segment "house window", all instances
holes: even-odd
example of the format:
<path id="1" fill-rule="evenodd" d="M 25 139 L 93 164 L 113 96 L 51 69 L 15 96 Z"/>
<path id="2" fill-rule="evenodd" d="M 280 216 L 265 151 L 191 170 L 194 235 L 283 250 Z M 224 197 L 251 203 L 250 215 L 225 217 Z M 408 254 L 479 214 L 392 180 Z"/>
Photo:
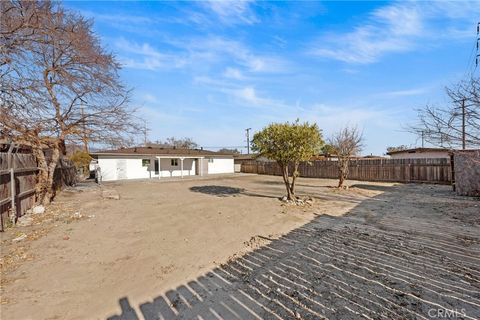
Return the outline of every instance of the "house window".
<path id="1" fill-rule="evenodd" d="M 171 166 L 178 166 L 178 159 L 171 159 Z"/>
<path id="2" fill-rule="evenodd" d="M 147 167 L 150 166 L 150 159 L 142 159 L 142 165 L 143 167 Z"/>
<path id="3" fill-rule="evenodd" d="M 213 158 L 209 158 L 208 161 L 208 163 L 213 163 L 214 161 L 214 159 Z"/>

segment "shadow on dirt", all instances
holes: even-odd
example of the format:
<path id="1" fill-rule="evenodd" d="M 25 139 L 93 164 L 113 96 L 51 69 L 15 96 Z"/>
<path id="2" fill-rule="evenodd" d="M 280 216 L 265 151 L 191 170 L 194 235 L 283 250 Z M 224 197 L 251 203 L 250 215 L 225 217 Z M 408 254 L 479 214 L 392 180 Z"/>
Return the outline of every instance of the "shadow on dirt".
<path id="1" fill-rule="evenodd" d="M 388 189 L 381 195 L 365 200 L 351 210 L 348 216 L 334 217 L 323 215 L 260 248 L 228 262 L 195 279 L 133 308 L 127 296 L 119 299 L 121 314 L 111 316 L 107 320 L 166 319 L 315 319 L 323 318 L 340 319 L 374 318 L 401 319 L 430 318 L 432 314 L 442 314 L 455 311 L 458 318 L 475 319 L 480 317 L 480 296 L 478 292 L 480 285 L 480 238 L 477 225 L 466 226 L 451 219 L 450 214 L 461 214 L 466 207 L 473 207 L 479 203 L 464 197 L 442 204 L 442 211 L 426 209 L 439 204 L 438 195 L 433 192 L 420 193 L 418 188 L 411 190 L 406 186 Z M 216 186 L 196 187 L 197 192 L 218 195 L 241 194 L 242 190 Z M 367 219 L 371 213 L 375 215 L 374 221 Z"/>
<path id="2" fill-rule="evenodd" d="M 244 192 L 246 190 L 242 188 L 237 188 L 226 186 L 210 185 L 206 185 L 204 186 L 194 186 L 190 188 L 190 191 L 200 193 L 217 196 L 221 197 L 225 197 L 238 195 Z"/>
<path id="3" fill-rule="evenodd" d="M 270 198 L 279 199 L 279 197 L 271 195 L 263 194 L 247 191 L 243 188 L 238 188 L 226 186 L 210 185 L 206 185 L 204 186 L 194 186 L 190 188 L 190 191 L 220 197 L 229 197 L 233 196 L 233 197 L 242 195 L 247 196 L 266 198 Z"/>
<path id="4" fill-rule="evenodd" d="M 380 185 L 362 184 L 354 184 L 349 187 L 351 188 L 355 188 L 368 190 L 373 191 L 380 191 L 384 192 L 389 190 L 393 187 L 389 186 Z"/>

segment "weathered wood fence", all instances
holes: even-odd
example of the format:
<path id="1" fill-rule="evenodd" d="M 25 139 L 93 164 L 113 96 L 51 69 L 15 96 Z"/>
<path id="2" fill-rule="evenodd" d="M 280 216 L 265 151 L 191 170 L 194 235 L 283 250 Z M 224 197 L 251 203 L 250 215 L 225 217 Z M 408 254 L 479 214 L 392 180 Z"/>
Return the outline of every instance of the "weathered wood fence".
<path id="1" fill-rule="evenodd" d="M 32 154 L 18 153 L 0 153 L 0 231 L 3 231 L 6 222 L 17 218 L 21 216 L 35 204 L 35 188 L 37 180 L 37 174 L 38 170 L 35 158 Z M 54 186 L 57 190 L 66 185 L 73 185 L 76 180 L 76 170 L 73 164 L 68 160 L 63 160 L 59 162 L 54 174 Z"/>
<path id="2" fill-rule="evenodd" d="M 348 178 L 352 180 L 371 181 L 398 182 L 417 182 L 447 184 L 451 183 L 452 177 L 451 168 L 449 159 L 435 159 L 376 159 L 354 160 L 350 161 Z M 337 161 L 321 160 L 307 162 L 302 162 L 299 167 L 299 172 L 301 177 L 323 178 L 338 178 L 338 170 Z M 252 173 L 272 175 L 281 175 L 281 171 L 277 163 L 272 161 L 263 161 L 247 160 L 242 162 L 241 168 L 241 172 L 246 173 Z"/>
<path id="3" fill-rule="evenodd" d="M 0 206 L 1 228 L 2 232 L 6 221 L 9 219 L 9 214 L 11 213 L 18 217 L 24 214 L 28 209 L 32 207 L 35 201 L 35 190 L 37 166 L 35 159 L 32 154 L 21 154 L 13 153 L 10 155 L 6 153 L 0 153 Z"/>

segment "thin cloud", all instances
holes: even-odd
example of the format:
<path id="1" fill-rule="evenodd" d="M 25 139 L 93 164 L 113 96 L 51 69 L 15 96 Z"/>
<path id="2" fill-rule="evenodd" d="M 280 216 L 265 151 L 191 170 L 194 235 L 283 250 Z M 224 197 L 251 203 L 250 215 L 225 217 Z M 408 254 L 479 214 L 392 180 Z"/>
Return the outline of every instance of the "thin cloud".
<path id="1" fill-rule="evenodd" d="M 253 85 L 243 86 L 234 81 L 229 81 L 213 79 L 207 76 L 194 77 L 194 83 L 208 87 L 211 90 L 224 94 L 228 99 L 233 99 L 234 105 L 250 107 L 273 108 L 287 108 L 292 107 L 280 100 L 273 99 L 266 97 L 259 93 Z"/>
<path id="2" fill-rule="evenodd" d="M 187 43 L 187 48 L 195 55 L 200 55 L 206 57 L 210 57 L 217 60 L 221 60 L 226 57 L 230 58 L 239 65 L 243 66 L 247 71 L 254 72 L 283 72 L 287 67 L 287 62 L 280 58 L 273 56 L 255 54 L 241 42 L 220 37 L 207 37 L 209 38 L 197 39 L 193 39 Z"/>
<path id="3" fill-rule="evenodd" d="M 258 96 L 258 95 L 254 87 L 249 86 L 244 88 L 236 90 L 233 91 L 234 96 L 238 97 L 246 102 L 255 106 L 270 106 L 279 104 L 276 101 Z"/>
<path id="4" fill-rule="evenodd" d="M 414 88 L 416 89 L 411 89 L 394 91 L 384 92 L 385 93 L 378 94 L 378 96 L 391 97 L 399 97 L 412 96 L 421 95 L 427 92 L 428 90 L 425 88 Z"/>
<path id="5" fill-rule="evenodd" d="M 237 68 L 227 67 L 224 72 L 223 75 L 225 77 L 230 79 L 241 80 L 245 79 L 245 77 L 242 72 L 238 69 Z"/>
<path id="6" fill-rule="evenodd" d="M 143 100 L 147 103 L 158 103 L 159 101 L 157 97 L 151 94 L 147 93 L 142 96 Z"/>
<path id="7" fill-rule="evenodd" d="M 312 55 L 333 59 L 348 63 L 359 64 L 367 64 L 376 62 L 386 54 L 407 52 L 415 50 L 427 43 L 431 45 L 437 40 L 448 38 L 457 40 L 459 36 L 465 37 L 467 34 L 464 28 L 452 27 L 448 24 L 452 22 L 456 25 L 466 22 L 477 21 L 472 19 L 480 12 L 480 6 L 472 2 L 451 3 L 443 2 L 399 2 L 374 10 L 369 16 L 365 24 L 357 26 L 351 32 L 336 34 L 332 33 L 323 35 L 308 51 Z M 442 32 L 437 29 L 439 21 L 447 24 Z"/>
<path id="8" fill-rule="evenodd" d="M 290 63 L 284 59 L 273 54 L 258 54 L 254 52 L 242 42 L 218 36 L 211 36 L 207 37 L 202 37 L 183 39 L 173 39 L 167 40 L 168 44 L 175 47 L 184 53 L 189 56 L 189 60 L 192 65 L 198 64 L 205 65 L 217 65 L 226 63 L 235 64 L 237 69 L 242 68 L 242 72 L 265 73 L 279 73 L 286 72 L 290 67 Z"/>
<path id="9" fill-rule="evenodd" d="M 245 78 L 245 73 L 282 73 L 287 71 L 290 67 L 289 62 L 277 56 L 265 54 L 257 54 L 251 51 L 246 45 L 239 41 L 231 40 L 220 37 L 209 37 L 205 38 L 171 39 L 166 39 L 158 45 L 169 49 L 161 51 L 149 43 L 145 42 L 139 43 L 121 38 L 115 40 L 113 45 L 119 52 L 120 61 L 125 67 L 130 68 L 149 70 L 180 68 L 203 69 L 230 64 L 231 66 L 225 69 L 223 76 L 239 80 Z"/>
<path id="10" fill-rule="evenodd" d="M 415 45 L 414 39 L 422 33 L 423 26 L 421 16 L 416 6 L 391 5 L 377 10 L 372 13 L 368 23 L 362 26 L 358 26 L 352 32 L 338 35 L 332 34 L 325 36 L 322 42 L 326 44 L 311 50 L 312 55 L 321 56 L 338 60 L 349 63 L 358 63 L 363 64 L 375 62 L 383 55 L 387 53 L 408 51 L 413 49 Z"/>
<path id="11" fill-rule="evenodd" d="M 207 9 L 215 14 L 222 23 L 231 25 L 240 24 L 244 24 L 251 25 L 259 22 L 260 21 L 254 12 L 251 8 L 251 6 L 255 1 L 243 0 L 241 1 L 207 1 L 200 3 Z"/>
<path id="12" fill-rule="evenodd" d="M 156 20 L 150 17 L 138 15 L 119 13 L 114 13 L 110 12 L 107 14 L 84 10 L 80 10 L 81 14 L 86 17 L 93 18 L 96 22 L 100 22 L 112 24 L 116 25 L 127 24 L 150 24 L 155 22 Z"/>
<path id="13" fill-rule="evenodd" d="M 162 53 L 154 48 L 149 43 L 138 43 L 126 40 L 127 39 L 119 38 L 114 44 L 116 48 L 120 50 L 120 54 L 119 58 L 121 63 L 127 68 L 150 70 L 154 70 L 172 68 L 178 68 L 183 67 L 186 63 L 186 59 L 180 55 L 176 54 L 170 54 Z"/>

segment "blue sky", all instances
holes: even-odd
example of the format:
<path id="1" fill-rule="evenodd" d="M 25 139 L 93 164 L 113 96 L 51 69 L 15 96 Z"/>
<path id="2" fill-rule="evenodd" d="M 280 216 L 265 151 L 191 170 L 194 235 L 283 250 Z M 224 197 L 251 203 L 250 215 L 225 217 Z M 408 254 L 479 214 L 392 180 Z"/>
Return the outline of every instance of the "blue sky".
<path id="1" fill-rule="evenodd" d="M 83 2 L 66 2 L 65 6 L 94 19 L 94 29 L 108 49 L 112 51 L 123 65 L 121 76 L 125 83 L 134 89 L 132 102 L 148 122 L 150 140 L 164 139 L 171 136 L 192 138 L 204 147 L 233 146 L 245 145 L 245 127 L 257 131 L 272 122 L 292 121 L 297 118 L 317 122 L 326 138 L 344 125 L 356 125 L 363 130 L 366 145 L 363 154 L 383 154 L 387 146 L 405 145 L 418 146 L 421 142 L 403 129 L 406 125 L 415 121 L 415 109 L 428 103 L 441 105 L 447 102 L 443 88 L 460 80 L 472 71 L 472 52 L 476 39 L 476 25 L 480 20 L 480 2 L 373 2 L 260 2 L 250 1 L 228 2 L 147 2 L 143 1 L 111 2 Z"/>

